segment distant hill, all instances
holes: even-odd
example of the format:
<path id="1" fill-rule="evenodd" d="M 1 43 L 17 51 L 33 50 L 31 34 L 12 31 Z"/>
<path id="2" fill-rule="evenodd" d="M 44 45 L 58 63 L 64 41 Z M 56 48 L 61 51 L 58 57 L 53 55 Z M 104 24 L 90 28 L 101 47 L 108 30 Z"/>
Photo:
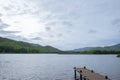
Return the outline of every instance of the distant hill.
<path id="1" fill-rule="evenodd" d="M 60 50 L 51 46 L 43 46 L 36 44 L 29 43 L 20 41 L 17 41 L 5 38 L 1 37 L 0 38 L 0 53 L 51 53 L 62 52 Z"/>
<path id="2" fill-rule="evenodd" d="M 116 44 L 116 45 L 109 46 L 99 47 L 88 47 L 76 49 L 75 49 L 71 51 L 79 52 L 83 51 L 96 50 L 120 50 L 120 44 Z"/>

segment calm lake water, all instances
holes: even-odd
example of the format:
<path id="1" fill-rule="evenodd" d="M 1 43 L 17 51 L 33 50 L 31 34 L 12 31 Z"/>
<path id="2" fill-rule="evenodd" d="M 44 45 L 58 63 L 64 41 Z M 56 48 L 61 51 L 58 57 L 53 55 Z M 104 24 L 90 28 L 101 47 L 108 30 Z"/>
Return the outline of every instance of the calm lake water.
<path id="1" fill-rule="evenodd" d="M 120 58 L 117 58 L 116 55 L 67 55 L 49 54 L 0 54 L 0 80 L 74 80 L 74 76 L 73 67 L 81 67 L 86 66 L 90 69 L 92 69 L 96 72 L 103 74 L 101 75 L 106 75 L 113 80 L 120 80 Z"/>

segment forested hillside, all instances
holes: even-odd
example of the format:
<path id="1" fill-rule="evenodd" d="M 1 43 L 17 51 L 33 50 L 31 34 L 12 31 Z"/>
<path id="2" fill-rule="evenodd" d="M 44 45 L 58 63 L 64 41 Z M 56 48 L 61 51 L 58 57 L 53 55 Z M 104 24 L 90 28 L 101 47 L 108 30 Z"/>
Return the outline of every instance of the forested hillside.
<path id="1" fill-rule="evenodd" d="M 36 44 L 29 43 L 20 41 L 17 41 L 5 38 L 0 37 L 0 53 L 48 53 L 55 52 L 53 53 L 58 52 L 59 52 L 61 51 L 53 47 L 49 46 L 43 46 Z"/>

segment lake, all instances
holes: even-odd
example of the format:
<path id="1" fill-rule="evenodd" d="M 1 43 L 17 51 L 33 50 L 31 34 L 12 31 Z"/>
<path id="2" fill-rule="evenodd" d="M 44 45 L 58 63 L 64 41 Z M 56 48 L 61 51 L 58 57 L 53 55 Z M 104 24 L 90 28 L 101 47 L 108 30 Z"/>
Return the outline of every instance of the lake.
<path id="1" fill-rule="evenodd" d="M 81 67 L 85 66 L 90 69 L 93 69 L 94 71 L 99 73 L 103 75 L 106 75 L 113 80 L 120 80 L 120 58 L 117 58 L 116 55 L 68 55 L 50 54 L 0 54 L 0 80 L 74 80 L 74 74 L 73 67 Z"/>

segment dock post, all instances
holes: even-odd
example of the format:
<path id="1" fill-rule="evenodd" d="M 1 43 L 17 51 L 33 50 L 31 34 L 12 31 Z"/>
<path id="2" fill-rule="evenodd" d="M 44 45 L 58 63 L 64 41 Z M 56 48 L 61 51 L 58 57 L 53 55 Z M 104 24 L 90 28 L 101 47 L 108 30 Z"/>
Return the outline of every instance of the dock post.
<path id="1" fill-rule="evenodd" d="M 108 76 L 105 76 L 105 79 L 108 79 Z"/>
<path id="2" fill-rule="evenodd" d="M 76 80 L 76 67 L 74 67 L 74 74 L 75 80 Z"/>
<path id="3" fill-rule="evenodd" d="M 86 69 L 86 66 L 84 66 L 84 69 Z"/>
<path id="4" fill-rule="evenodd" d="M 87 80 L 85 75 L 84 80 Z"/>
<path id="5" fill-rule="evenodd" d="M 82 75 L 80 73 L 80 80 L 82 80 Z"/>

